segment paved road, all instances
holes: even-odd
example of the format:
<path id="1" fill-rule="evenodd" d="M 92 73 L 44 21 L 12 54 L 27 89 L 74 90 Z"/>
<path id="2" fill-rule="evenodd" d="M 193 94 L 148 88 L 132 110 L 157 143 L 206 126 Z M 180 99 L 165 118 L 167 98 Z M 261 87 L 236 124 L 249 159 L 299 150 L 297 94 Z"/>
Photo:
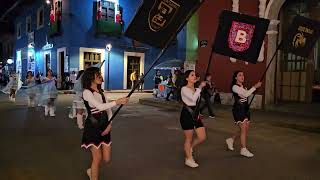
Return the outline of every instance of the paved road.
<path id="1" fill-rule="evenodd" d="M 268 117 L 262 114 L 254 114 L 252 119 L 258 119 L 257 123 L 253 123 L 249 138 L 249 147 L 255 153 L 255 157 L 251 159 L 244 158 L 238 155 L 238 150 L 234 152 L 227 151 L 224 141 L 235 128 L 232 123 L 230 112 L 218 111 L 216 120 L 205 119 L 205 123 L 207 127 L 208 139 L 204 144 L 195 150 L 195 156 L 200 165 L 196 170 L 184 166 L 182 145 L 183 138 L 179 123 L 179 112 L 164 110 L 157 108 L 135 104 L 140 96 L 149 96 L 144 94 L 135 96 L 132 103 L 124 107 L 120 114 L 115 120 L 112 135 L 113 140 L 112 149 L 112 162 L 104 167 L 101 179 L 126 180 L 192 180 L 196 179 L 207 180 L 257 180 L 320 180 L 320 134 L 304 132 L 286 128 L 276 127 L 262 121 L 270 119 L 275 120 L 283 118 L 298 118 L 300 117 L 281 116 L 270 113 Z M 20 100 L 15 104 L 5 102 L 4 96 L 0 96 L 0 150 L 0 180 L 84 180 L 88 179 L 85 172 L 90 163 L 90 152 L 80 149 L 81 131 L 76 128 L 75 122 L 67 117 L 71 100 L 71 95 L 59 95 L 56 118 L 44 117 L 41 109 L 27 109 L 24 102 Z M 112 94 L 111 98 L 124 95 L 122 94 Z"/>

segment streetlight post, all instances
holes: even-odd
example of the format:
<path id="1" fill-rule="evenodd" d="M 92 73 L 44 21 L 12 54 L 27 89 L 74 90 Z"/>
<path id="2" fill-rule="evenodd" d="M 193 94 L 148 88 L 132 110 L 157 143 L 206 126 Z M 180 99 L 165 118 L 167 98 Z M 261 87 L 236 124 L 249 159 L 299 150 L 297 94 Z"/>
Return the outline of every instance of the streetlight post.
<path id="1" fill-rule="evenodd" d="M 106 48 L 108 52 L 108 67 L 107 72 L 108 70 L 107 75 L 107 90 L 109 91 L 110 90 L 109 85 L 110 80 L 109 75 L 110 75 L 109 70 L 110 72 L 110 54 L 112 46 L 110 43 L 106 45 Z"/>

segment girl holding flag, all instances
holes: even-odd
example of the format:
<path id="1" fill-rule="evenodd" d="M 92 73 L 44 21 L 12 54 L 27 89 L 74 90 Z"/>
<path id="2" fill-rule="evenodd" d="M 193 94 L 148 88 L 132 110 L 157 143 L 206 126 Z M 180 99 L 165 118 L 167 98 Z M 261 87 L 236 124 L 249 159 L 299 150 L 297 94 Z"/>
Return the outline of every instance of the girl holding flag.
<path id="1" fill-rule="evenodd" d="M 180 121 L 181 126 L 184 131 L 185 139 L 184 145 L 185 157 L 186 155 L 185 161 L 185 165 L 186 165 L 192 168 L 195 168 L 199 166 L 194 159 L 192 154 L 194 147 L 202 143 L 206 139 L 206 135 L 205 128 L 199 115 L 199 112 L 195 112 L 196 110 L 197 101 L 200 97 L 201 92 L 202 88 L 206 86 L 206 82 L 201 82 L 198 88 L 195 88 L 195 83 L 198 81 L 195 73 L 192 69 L 185 72 L 185 84 L 181 90 L 181 96 L 183 104 L 183 107 L 181 112 Z M 194 131 L 197 136 L 194 140 L 193 138 Z"/>
<path id="2" fill-rule="evenodd" d="M 252 157 L 255 155 L 247 149 L 246 143 L 247 141 L 247 134 L 249 129 L 250 115 L 249 109 L 248 98 L 257 88 L 261 87 L 261 82 L 256 83 L 252 88 L 248 90 L 244 87 L 243 82 L 244 84 L 244 73 L 241 71 L 237 71 L 233 74 L 231 87 L 234 99 L 234 103 L 233 108 L 232 110 L 235 124 L 239 126 L 240 132 L 236 133 L 230 138 L 226 139 L 226 143 L 229 150 L 233 151 L 234 149 L 233 145 L 236 138 L 240 137 L 241 148 L 240 153 L 243 156 L 248 157 Z"/>
<path id="3" fill-rule="evenodd" d="M 87 174 L 91 180 L 98 180 L 99 168 L 103 159 L 106 163 L 110 161 L 111 145 L 111 122 L 109 121 L 112 116 L 111 108 L 117 105 L 124 104 L 128 103 L 128 98 L 121 98 L 111 102 L 108 102 L 106 94 L 102 88 L 101 90 L 101 85 L 103 81 L 103 78 L 98 67 L 91 67 L 86 69 L 81 79 L 82 83 L 83 90 L 83 98 L 84 102 L 88 115 L 85 121 L 81 147 L 91 150 L 92 158 L 91 168 L 87 169 Z"/>

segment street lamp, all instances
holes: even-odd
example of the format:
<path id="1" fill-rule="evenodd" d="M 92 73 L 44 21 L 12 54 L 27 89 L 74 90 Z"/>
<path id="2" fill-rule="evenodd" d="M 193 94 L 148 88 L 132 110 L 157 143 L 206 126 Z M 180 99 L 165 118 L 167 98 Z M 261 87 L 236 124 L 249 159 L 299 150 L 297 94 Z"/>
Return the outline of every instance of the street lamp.
<path id="1" fill-rule="evenodd" d="M 106 45 L 106 48 L 108 52 L 108 67 L 107 72 L 108 70 L 107 75 L 107 90 L 110 90 L 109 85 L 110 80 L 109 75 L 110 60 L 110 54 L 112 47 L 112 46 L 110 43 Z"/>
<path id="2" fill-rule="evenodd" d="M 9 65 L 13 64 L 14 61 L 10 58 L 8 60 L 7 58 L 7 62 Z"/>

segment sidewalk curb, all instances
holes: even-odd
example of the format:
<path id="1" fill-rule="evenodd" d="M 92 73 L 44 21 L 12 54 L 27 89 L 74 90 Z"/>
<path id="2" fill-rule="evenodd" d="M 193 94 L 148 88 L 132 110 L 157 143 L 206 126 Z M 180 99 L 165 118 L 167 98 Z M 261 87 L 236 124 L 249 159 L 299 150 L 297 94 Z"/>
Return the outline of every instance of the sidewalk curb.
<path id="1" fill-rule="evenodd" d="M 304 117 L 319 118 L 320 120 L 320 113 L 302 112 L 299 111 L 285 110 L 284 109 L 280 110 L 276 108 L 272 107 L 264 107 L 266 108 L 259 111 L 270 112 L 276 112 L 282 114 L 288 114 Z"/>
<path id="2" fill-rule="evenodd" d="M 66 91 L 62 91 L 60 90 L 59 89 L 58 94 L 75 94 L 75 92 L 71 90 Z"/>
<path id="3" fill-rule="evenodd" d="M 58 94 L 74 94 L 76 93 L 72 90 L 58 90 Z M 108 93 L 128 93 L 131 91 L 129 90 L 113 90 L 109 91 L 105 91 Z M 148 94 L 153 92 L 151 91 L 145 90 L 147 91 L 141 91 L 143 92 L 137 91 L 133 92 L 135 93 L 144 93 Z"/>
<path id="4" fill-rule="evenodd" d="M 182 106 L 181 104 L 175 101 L 166 101 L 157 99 L 153 99 L 149 98 L 150 99 L 142 98 L 144 99 L 139 99 L 139 103 L 141 104 L 153 106 L 163 108 L 169 109 L 180 110 L 180 109 Z M 276 108 L 272 108 L 268 107 L 269 108 L 261 109 L 252 109 L 249 111 L 254 112 L 273 112 L 281 114 L 287 114 L 304 117 L 316 118 L 320 118 L 320 113 L 310 113 L 286 110 L 282 109 L 280 110 Z M 218 104 L 220 105 L 214 105 L 214 108 L 219 109 L 229 109 L 231 112 L 232 106 L 230 105 L 222 105 Z"/>
<path id="5" fill-rule="evenodd" d="M 146 99 L 142 98 L 143 99 L 139 99 L 139 103 L 143 105 L 147 105 L 161 108 L 166 109 L 173 110 L 177 110 L 177 111 L 181 109 L 182 108 L 182 104 L 179 103 L 175 101 L 168 101 L 154 100 L 154 101 L 150 99 Z"/>
<path id="6" fill-rule="evenodd" d="M 308 132 L 313 133 L 320 133 L 320 120 L 319 122 L 315 121 L 313 123 L 297 122 L 278 121 L 276 122 L 268 122 L 269 125 L 279 127 L 294 129 L 300 131 Z M 139 103 L 143 105 L 153 106 L 156 107 L 164 109 L 180 111 L 180 110 L 182 106 L 183 105 L 175 101 L 167 101 L 158 99 L 154 99 L 150 98 L 149 99 L 143 98 L 144 99 L 139 99 Z M 288 114 L 297 116 L 315 118 L 320 117 L 320 116 L 313 116 L 315 115 L 308 116 L 304 114 L 277 111 L 265 110 L 252 110 L 253 114 L 255 112 L 261 112 L 265 113 L 272 112 L 278 113 L 283 115 Z M 214 107 L 217 110 L 230 111 L 231 113 L 232 106 L 224 105 L 219 105 Z"/>

